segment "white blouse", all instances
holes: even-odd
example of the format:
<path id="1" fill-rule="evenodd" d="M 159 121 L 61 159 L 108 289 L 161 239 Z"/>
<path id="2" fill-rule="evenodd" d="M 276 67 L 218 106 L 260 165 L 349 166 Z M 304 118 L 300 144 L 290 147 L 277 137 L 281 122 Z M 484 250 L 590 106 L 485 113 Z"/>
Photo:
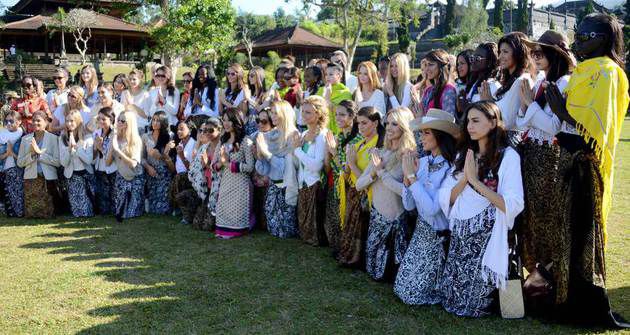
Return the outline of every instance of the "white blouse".
<path id="1" fill-rule="evenodd" d="M 12 146 L 22 137 L 23 133 L 22 128 L 18 128 L 16 131 L 12 132 L 5 128 L 0 130 L 0 144 L 4 144 Z M 4 162 L 3 171 L 9 170 L 8 169 L 16 166 L 15 158 L 11 156 L 7 156 Z M 19 151 L 17 150 L 13 152 L 18 156 Z"/>
<path id="2" fill-rule="evenodd" d="M 69 90 L 68 88 L 67 88 L 60 93 L 58 94 L 57 95 L 58 89 L 53 89 L 48 91 L 46 96 L 46 100 L 48 104 L 50 110 L 53 111 L 58 107 L 62 105 L 67 103 Z"/>
<path id="3" fill-rule="evenodd" d="M 412 103 L 411 94 L 413 87 L 413 85 L 408 81 L 407 81 L 404 86 L 402 101 L 398 101 L 398 100 L 395 94 L 394 95 L 389 97 L 389 100 L 391 104 L 392 108 L 403 107 L 405 107 L 410 108 L 410 107 Z"/>
<path id="4" fill-rule="evenodd" d="M 68 146 L 63 143 L 62 135 L 58 137 L 59 145 L 59 157 L 61 166 L 64 168 L 64 176 L 69 179 L 75 171 L 88 171 L 89 173 L 93 173 L 92 163 L 93 159 L 93 139 L 91 136 L 87 136 L 82 140 L 77 142 L 76 148 L 70 150 Z"/>
<path id="5" fill-rule="evenodd" d="M 149 93 L 145 90 L 141 90 L 138 94 L 134 95 L 129 91 L 132 101 L 123 102 L 123 104 L 128 103 L 133 105 L 137 108 L 141 110 L 148 115 L 149 111 Z M 146 117 L 142 117 L 136 113 L 137 115 L 137 122 L 138 128 L 143 129 L 148 125 L 148 120 Z"/>
<path id="6" fill-rule="evenodd" d="M 516 125 L 518 129 L 525 130 L 527 131 L 527 137 L 532 139 L 541 144 L 544 142 L 551 144 L 554 140 L 555 135 L 560 131 L 562 122 L 559 119 L 553 112 L 549 104 L 545 104 L 544 109 L 534 100 L 529 106 L 525 112 L 521 112 L 516 119 Z M 565 75 L 557 80 L 556 83 L 561 92 L 563 93 L 570 79 L 570 75 Z M 533 90 L 534 93 L 538 92 L 541 85 L 546 79 L 544 77 L 542 80 L 538 80 Z"/>
<path id="7" fill-rule="evenodd" d="M 187 161 L 192 162 L 192 156 L 193 150 L 196 142 L 191 136 L 188 141 L 184 147 L 184 156 Z M 177 175 L 178 174 L 182 173 L 186 173 L 188 170 L 179 155 L 177 155 L 175 165 Z"/>
<path id="8" fill-rule="evenodd" d="M 382 90 L 376 88 L 368 100 L 364 100 L 359 103 L 359 109 L 365 107 L 373 107 L 378 110 L 382 117 L 383 117 L 387 114 L 385 96 Z"/>
<path id="9" fill-rule="evenodd" d="M 298 175 L 297 181 L 300 189 L 305 185 L 310 187 L 320 180 L 320 174 L 324 166 L 324 160 L 326 153 L 326 146 L 325 135 L 328 130 L 324 128 L 320 132 L 310 144 L 306 152 L 300 147 L 294 149 L 294 156 L 299 160 Z M 308 131 L 308 129 L 301 134 L 302 139 Z"/>
<path id="10" fill-rule="evenodd" d="M 179 109 L 180 97 L 180 93 L 178 89 L 174 88 L 173 94 L 168 94 L 168 89 L 164 95 L 161 91 L 161 88 L 157 87 L 153 87 L 149 93 L 148 104 L 149 108 L 147 113 L 146 109 L 145 111 L 147 114 L 147 123 L 156 112 L 160 111 L 164 111 L 168 116 L 170 125 L 177 125 L 178 121 L 177 117 L 177 113 Z M 165 101 L 164 105 L 159 105 L 158 100 L 158 96 L 162 93 Z"/>
<path id="11" fill-rule="evenodd" d="M 497 208 L 495 215 L 495 222 L 492 229 L 491 236 L 482 259 L 482 274 L 484 278 L 488 278 L 499 287 L 504 287 L 508 277 L 508 255 L 509 251 L 507 237 L 508 230 L 512 229 L 516 216 L 524 209 L 524 197 L 521 170 L 520 157 L 514 149 L 508 146 L 505 150 L 498 172 L 498 184 L 497 193 L 503 198 L 505 205 L 505 213 Z M 451 206 L 450 202 L 451 192 L 454 187 L 463 176 L 463 172 L 459 172 L 456 176 L 453 176 L 454 167 L 452 168 L 439 191 L 439 200 L 441 208 L 449 220 L 450 230 L 453 230 L 456 220 L 467 220 L 476 216 L 483 212 L 487 207 L 492 205 L 489 200 L 478 193 L 468 183 Z"/>
<path id="12" fill-rule="evenodd" d="M 504 93 L 501 99 L 497 100 L 496 103 L 500 110 L 504 122 L 505 130 L 517 130 L 516 119 L 521 105 L 520 96 L 521 82 L 527 80 L 530 87 L 533 86 L 533 82 L 529 73 L 522 73 L 513 83 L 507 92 Z"/>
<path id="13" fill-rule="evenodd" d="M 219 89 L 215 87 L 214 98 L 214 104 L 211 104 L 211 100 L 208 96 L 208 87 L 206 86 L 203 91 L 201 95 L 201 107 L 196 106 L 194 109 L 192 105 L 195 98 L 191 95 L 184 110 L 185 119 L 192 115 L 204 115 L 214 117 L 219 117 L 218 107 L 219 95 Z"/>

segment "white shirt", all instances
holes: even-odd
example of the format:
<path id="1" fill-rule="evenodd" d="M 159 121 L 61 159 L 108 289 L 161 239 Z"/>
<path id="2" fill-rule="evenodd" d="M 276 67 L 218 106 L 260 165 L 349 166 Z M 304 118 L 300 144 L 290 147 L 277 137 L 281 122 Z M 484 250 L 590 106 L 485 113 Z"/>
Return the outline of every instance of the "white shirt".
<path id="1" fill-rule="evenodd" d="M 380 89 L 376 89 L 372 94 L 368 100 L 364 100 L 359 103 L 359 109 L 365 107 L 373 107 L 378 110 L 382 117 L 384 117 L 386 113 L 386 105 L 384 93 Z"/>
<path id="2" fill-rule="evenodd" d="M 353 93 L 358 87 L 358 78 L 354 75 L 349 72 L 347 72 L 345 78 L 345 86 Z"/>
<path id="3" fill-rule="evenodd" d="M 496 103 L 500 110 L 504 122 L 505 130 L 517 130 L 516 120 L 520 107 L 520 92 L 521 82 L 528 81 L 530 87 L 533 86 L 533 82 L 529 73 L 522 73 L 513 83 L 507 92 L 504 93 L 500 100 L 497 100 Z"/>
<path id="4" fill-rule="evenodd" d="M 145 114 L 149 114 L 149 95 L 146 90 L 142 90 L 136 95 L 134 95 L 129 91 L 132 101 L 127 102 L 134 105 L 138 108 L 142 110 Z M 148 124 L 148 119 L 145 117 L 143 117 L 138 114 L 137 117 L 137 122 L 138 128 L 145 128 Z"/>
<path id="5" fill-rule="evenodd" d="M 402 101 L 398 101 L 396 94 L 398 92 L 394 92 L 393 91 L 394 95 L 389 97 L 389 100 L 391 104 L 392 108 L 403 107 L 405 107 L 410 108 L 412 101 L 411 97 L 411 93 L 413 86 L 409 81 L 405 83 L 403 93 Z"/>
<path id="6" fill-rule="evenodd" d="M 177 115 L 180 99 L 180 94 L 178 89 L 174 87 L 174 91 L 172 95 L 168 94 L 168 91 L 163 95 L 165 103 L 162 107 L 158 105 L 158 96 L 162 93 L 160 87 L 153 87 L 149 93 L 149 107 L 147 115 L 147 125 L 149 119 L 158 111 L 164 111 L 168 116 L 170 125 L 177 125 L 178 122 Z"/>
<path id="7" fill-rule="evenodd" d="M 97 152 L 94 156 L 94 167 L 96 171 L 106 172 L 108 175 L 117 171 L 117 166 L 112 161 L 112 164 L 108 166 L 106 163 L 107 154 L 111 148 L 112 141 L 114 133 L 111 129 L 108 139 L 104 139 L 104 152 L 102 156 Z M 102 129 L 97 129 L 93 134 L 93 141 L 95 141 L 97 137 L 102 136 Z"/>
<path id="8" fill-rule="evenodd" d="M 497 80 L 493 79 L 488 79 L 487 81 L 489 86 L 491 95 L 492 97 L 496 97 L 496 93 L 501 86 L 501 85 Z M 479 85 L 480 84 L 475 84 L 467 94 L 467 99 L 471 102 L 477 102 L 481 100 L 479 92 L 479 91 L 478 87 L 477 90 L 474 95 L 473 93 L 475 90 L 475 85 Z"/>
<path id="9" fill-rule="evenodd" d="M 201 108 L 197 107 L 193 110 L 192 105 L 194 100 L 194 96 L 192 94 L 189 98 L 186 106 L 184 110 L 185 119 L 192 115 L 204 115 L 214 117 L 219 117 L 218 109 L 219 93 L 219 89 L 215 87 L 214 98 L 214 105 L 211 105 L 211 100 L 208 96 L 208 87 L 206 86 L 203 91 L 201 95 L 201 101 L 202 105 Z"/>
<path id="10" fill-rule="evenodd" d="M 46 100 L 48 104 L 50 110 L 54 111 L 56 108 L 62 105 L 67 103 L 69 89 L 67 88 L 58 95 L 56 94 L 58 90 L 59 89 L 53 89 L 48 91 L 46 96 Z M 55 96 L 56 98 L 56 103 L 55 100 Z"/>
<path id="11" fill-rule="evenodd" d="M 12 132 L 5 128 L 0 130 L 0 144 L 14 145 L 21 137 L 23 134 L 22 128 L 18 128 L 16 131 Z M 15 158 L 9 156 L 5 159 L 3 171 L 16 166 Z M 17 156 L 18 150 L 14 151 Z"/>
<path id="12" fill-rule="evenodd" d="M 191 162 L 192 160 L 192 153 L 196 142 L 195 141 L 191 136 L 188 141 L 184 147 L 184 157 L 185 157 L 187 161 Z M 184 163 L 181 159 L 179 155 L 177 155 L 176 160 L 175 166 L 177 174 L 181 173 L 185 173 L 188 171 Z"/>
<path id="13" fill-rule="evenodd" d="M 311 186 L 320 180 L 320 174 L 323 168 L 326 151 L 326 146 L 325 135 L 328 130 L 323 128 L 320 132 L 310 144 L 306 152 L 303 151 L 302 147 L 299 147 L 294 150 L 294 154 L 298 159 L 299 163 L 298 174 L 298 182 L 299 188 L 306 186 Z M 301 135 L 302 139 L 309 130 L 305 130 Z"/>
<path id="14" fill-rule="evenodd" d="M 53 113 L 54 118 L 55 118 L 59 121 L 59 125 L 62 126 L 65 124 L 64 105 L 60 105 L 62 106 L 57 107 Z M 91 119 L 91 110 L 86 105 L 86 107 L 79 111 L 84 125 L 88 125 Z"/>
<path id="15" fill-rule="evenodd" d="M 532 102 L 524 113 L 520 113 L 516 120 L 516 125 L 518 129 L 527 130 L 527 137 L 537 141 L 542 144 L 543 140 L 550 144 L 553 142 L 555 135 L 560 131 L 562 122 L 552 111 L 550 106 L 548 103 L 544 106 L 544 110 L 536 101 Z M 571 75 L 565 75 L 557 80 L 556 83 L 560 91 L 563 92 L 568 84 Z M 536 93 L 546 78 L 543 78 L 538 80 L 532 92 Z"/>

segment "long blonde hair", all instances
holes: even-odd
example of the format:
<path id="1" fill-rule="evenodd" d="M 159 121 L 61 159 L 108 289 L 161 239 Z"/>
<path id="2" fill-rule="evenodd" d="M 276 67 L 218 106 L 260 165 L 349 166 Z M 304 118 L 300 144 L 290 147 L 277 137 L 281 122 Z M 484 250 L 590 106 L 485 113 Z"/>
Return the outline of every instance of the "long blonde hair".
<path id="1" fill-rule="evenodd" d="M 303 105 L 311 105 L 318 115 L 318 125 L 321 130 L 326 129 L 328 124 L 329 112 L 329 108 L 328 103 L 322 96 L 312 95 L 304 99 Z"/>
<path id="2" fill-rule="evenodd" d="M 97 89 L 98 85 L 98 77 L 95 68 L 90 64 L 86 64 L 88 65 L 83 66 L 80 71 L 81 75 L 81 83 L 87 88 L 87 92 L 84 92 L 88 95 L 89 95 L 93 94 Z M 82 77 L 82 73 L 85 71 L 83 70 L 87 70 L 91 72 L 91 78 L 89 83 L 87 83 L 83 82 Z"/>
<path id="3" fill-rule="evenodd" d="M 391 140 L 386 137 L 384 143 L 384 148 L 395 153 L 395 154 L 387 163 L 387 169 L 392 169 L 397 164 L 402 161 L 403 154 L 411 150 L 416 150 L 416 143 L 414 135 L 410 127 L 410 123 L 414 118 L 413 114 L 407 107 L 399 107 L 389 111 L 387 115 L 387 119 L 392 118 L 398 125 L 398 126 L 402 132 L 398 147 L 393 149 L 393 144 Z"/>
<path id="4" fill-rule="evenodd" d="M 402 101 L 404 95 L 404 91 L 405 85 L 409 80 L 410 76 L 410 72 L 409 61 L 407 55 L 403 53 L 397 53 L 392 56 L 389 67 L 390 66 L 395 63 L 397 66 L 397 78 L 394 78 L 391 73 L 391 71 L 388 72 L 387 82 L 391 83 L 394 93 L 399 101 Z"/>
<path id="5" fill-rule="evenodd" d="M 126 124 L 126 129 L 123 135 L 126 143 L 125 147 L 120 149 L 129 157 L 133 157 L 137 155 L 142 149 L 142 141 L 140 136 L 138 132 L 137 117 L 134 111 L 126 110 L 119 115 L 119 117 L 124 115 Z"/>
<path id="6" fill-rule="evenodd" d="M 73 132 L 75 138 L 77 143 L 85 139 L 86 135 L 85 128 L 84 129 L 83 119 L 79 111 L 75 109 L 71 109 L 65 117 L 66 121 L 68 120 L 72 120 L 76 123 L 76 128 Z M 68 146 L 69 140 L 69 136 L 67 128 L 66 129 L 65 124 L 61 136 L 64 144 Z"/>
<path id="7" fill-rule="evenodd" d="M 85 92 L 82 87 L 78 86 L 74 85 L 76 86 L 71 86 L 69 89 L 68 94 L 73 94 L 77 96 L 77 102 L 78 100 L 77 106 L 71 106 L 69 101 L 65 104 L 64 105 L 64 115 L 68 115 L 72 110 L 78 110 L 80 111 L 85 109 L 88 107 L 86 107 L 84 98 L 85 96 Z"/>
<path id="8" fill-rule="evenodd" d="M 275 125 L 280 131 L 282 135 L 283 142 L 286 142 L 291 134 L 295 133 L 297 130 L 295 126 L 295 113 L 292 106 L 285 99 L 280 101 L 274 101 L 271 105 L 271 111 L 275 112 L 280 122 Z"/>

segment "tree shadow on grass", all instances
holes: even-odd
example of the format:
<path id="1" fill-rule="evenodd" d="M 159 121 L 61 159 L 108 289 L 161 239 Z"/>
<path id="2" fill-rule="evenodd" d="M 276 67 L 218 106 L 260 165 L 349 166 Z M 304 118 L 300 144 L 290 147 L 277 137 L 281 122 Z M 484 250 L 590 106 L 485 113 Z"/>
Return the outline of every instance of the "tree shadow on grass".
<path id="1" fill-rule="evenodd" d="M 496 316 L 478 320 L 454 317 L 436 306 L 424 307 L 408 307 L 395 298 L 390 284 L 373 282 L 362 272 L 339 268 L 331 257 L 328 248 L 313 248 L 293 239 L 287 240 L 276 239 L 263 232 L 228 241 L 213 239 L 208 233 L 195 231 L 175 223 L 175 219 L 162 217 L 146 217 L 118 224 L 108 219 L 95 219 L 87 223 L 54 221 L 54 229 L 79 229 L 65 234 L 57 231 L 39 236 L 51 241 L 26 244 L 22 248 L 43 249 L 49 253 L 67 255 L 62 261 L 93 262 L 93 273 L 109 282 L 129 284 L 135 287 L 110 294 L 113 303 L 88 311 L 88 316 L 114 318 L 113 321 L 92 326 L 78 333 L 82 334 L 159 333 L 342 333 L 355 332 L 376 333 L 529 333 L 533 332 L 576 333 L 582 330 L 553 325 L 546 325 L 536 320 L 503 320 Z"/>

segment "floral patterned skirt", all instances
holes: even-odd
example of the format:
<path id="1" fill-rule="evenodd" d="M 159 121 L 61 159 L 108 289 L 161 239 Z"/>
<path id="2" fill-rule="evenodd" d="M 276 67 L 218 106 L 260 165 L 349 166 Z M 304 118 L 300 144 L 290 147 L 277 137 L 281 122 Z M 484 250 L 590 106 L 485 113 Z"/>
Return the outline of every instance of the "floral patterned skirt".
<path id="1" fill-rule="evenodd" d="M 20 217 L 24 216 L 24 188 L 23 169 L 15 166 L 4 171 L 4 180 L 5 202 L 5 209 L 8 217 Z"/>
<path id="2" fill-rule="evenodd" d="M 357 191 L 355 187 L 349 185 L 349 182 L 346 186 L 346 203 L 345 224 L 343 228 L 340 232 L 339 245 L 339 251 L 337 258 L 338 262 L 343 265 L 362 268 L 365 260 L 365 242 L 367 238 L 368 225 L 370 216 L 369 209 L 364 204 L 367 200 L 367 195 L 363 192 Z"/>
<path id="3" fill-rule="evenodd" d="M 305 186 L 298 191 L 298 202 L 297 211 L 299 231 L 300 236 L 303 241 L 311 245 L 317 246 L 326 244 L 326 239 L 323 224 L 323 214 L 324 209 L 322 205 L 320 194 L 321 182 L 318 181 L 311 186 Z"/>
<path id="4" fill-rule="evenodd" d="M 460 316 L 477 317 L 488 315 L 494 299 L 495 286 L 482 278 L 482 261 L 495 221 L 496 208 L 490 204 L 485 210 L 473 217 L 465 220 L 451 219 L 453 228 L 448 254 L 442 278 L 441 291 L 443 296 L 442 305 L 449 312 Z"/>
<path id="5" fill-rule="evenodd" d="M 144 180 L 143 175 L 138 175 L 131 180 L 127 180 L 117 173 L 114 187 L 115 195 L 115 205 L 116 213 L 125 219 L 141 216 L 144 211 Z"/>
<path id="6" fill-rule="evenodd" d="M 109 174 L 103 171 L 95 171 L 96 187 L 96 192 L 95 196 L 96 200 L 97 212 L 102 215 L 108 215 L 114 213 L 114 187 L 117 173 L 116 172 Z"/>
<path id="7" fill-rule="evenodd" d="M 157 174 L 156 177 L 152 177 L 145 173 L 146 181 L 146 186 L 148 205 L 148 212 L 152 214 L 166 214 L 171 212 L 171 208 L 169 200 L 169 191 L 171 183 L 172 175 L 165 165 L 155 165 L 154 168 Z"/>
<path id="8" fill-rule="evenodd" d="M 441 295 L 439 290 L 445 259 L 444 241 L 446 237 L 440 237 L 434 229 L 425 221 L 420 217 L 418 217 L 416 228 L 399 269 L 394 286 L 394 292 L 405 304 L 415 305 L 438 304 L 441 300 Z"/>
<path id="9" fill-rule="evenodd" d="M 265 200 L 265 215 L 267 219 L 267 228 L 271 235 L 282 238 L 298 237 L 299 233 L 296 220 L 296 207 L 288 205 L 285 200 L 285 188 L 280 188 L 272 183 L 268 188 Z"/>
<path id="10" fill-rule="evenodd" d="M 333 251 L 333 252 L 337 253 L 339 249 L 340 227 L 341 221 L 340 223 L 339 201 L 338 196 L 334 195 L 334 191 L 329 189 L 327 193 L 326 204 L 326 214 L 325 216 L 324 227 L 329 244 Z"/>
<path id="11" fill-rule="evenodd" d="M 58 191 L 56 189 L 56 180 L 47 181 L 43 176 L 39 176 L 35 179 L 24 179 L 24 217 L 29 218 L 50 218 L 54 217 L 54 199 L 53 194 Z"/>
<path id="12" fill-rule="evenodd" d="M 95 179 L 94 175 L 85 171 L 75 171 L 71 177 L 66 179 L 68 190 L 68 196 L 71 212 L 74 217 L 90 217 L 94 216 L 94 204 L 93 206 L 95 195 Z"/>
<path id="13" fill-rule="evenodd" d="M 366 271 L 374 280 L 381 280 L 385 278 L 386 270 L 388 267 L 394 269 L 396 264 L 400 264 L 404 256 L 407 247 L 406 232 L 406 224 L 404 212 L 395 219 L 389 219 L 385 217 L 373 207 L 370 213 L 370 220 L 366 245 Z"/>

